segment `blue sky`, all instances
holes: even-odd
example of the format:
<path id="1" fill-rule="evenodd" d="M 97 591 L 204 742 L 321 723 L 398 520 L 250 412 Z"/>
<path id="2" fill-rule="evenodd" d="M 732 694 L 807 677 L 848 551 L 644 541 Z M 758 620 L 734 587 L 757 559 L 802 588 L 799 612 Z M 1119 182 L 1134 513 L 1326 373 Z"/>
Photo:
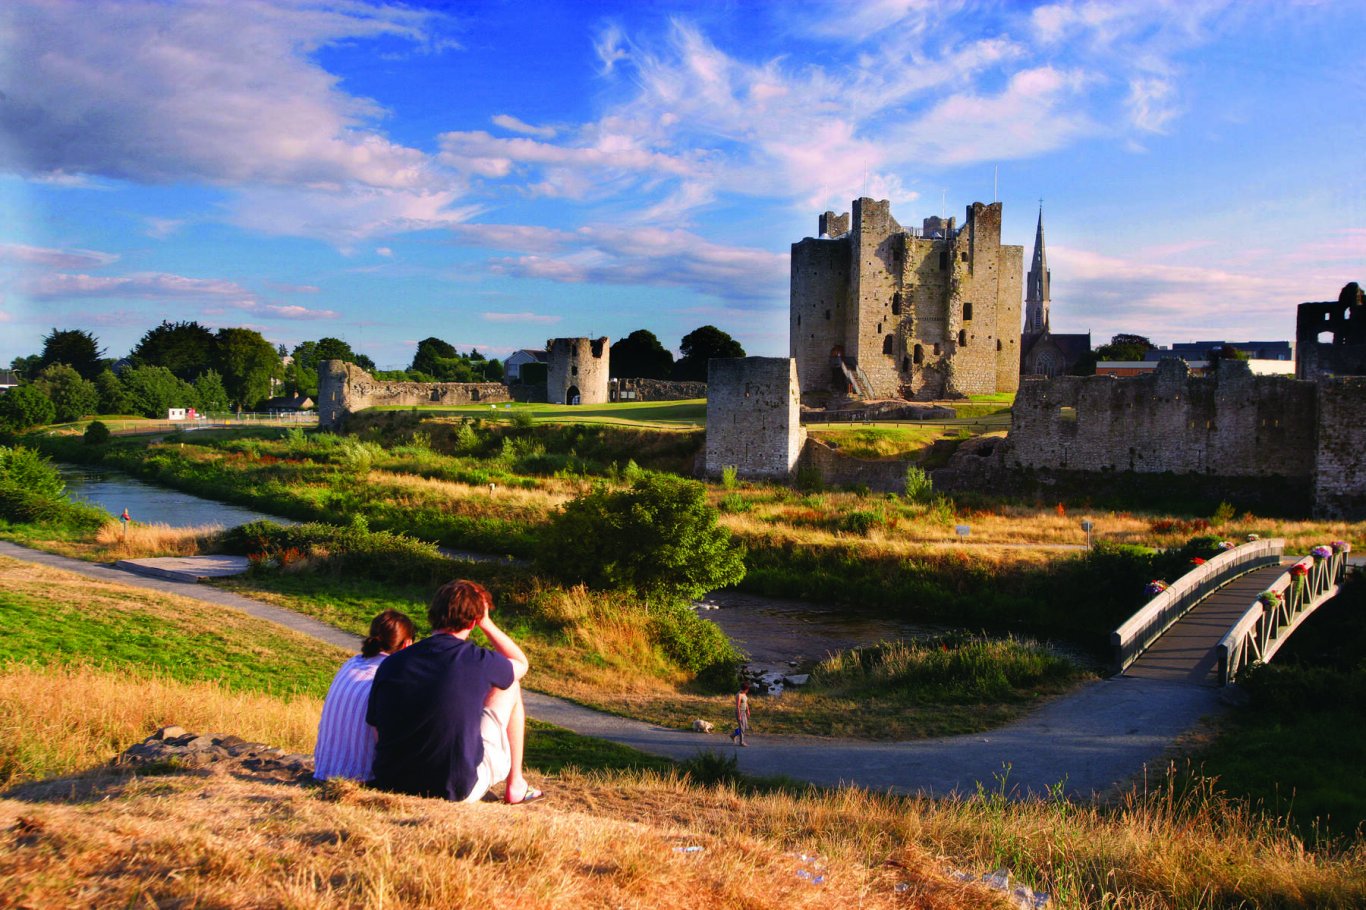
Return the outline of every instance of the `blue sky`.
<path id="1" fill-rule="evenodd" d="M 336 335 L 387 367 L 406 366 L 417 340 L 432 335 L 497 356 L 561 335 L 621 335 L 646 327 L 675 349 L 683 333 L 710 322 L 738 337 L 752 354 L 786 355 L 788 252 L 827 208 L 845 212 L 857 195 L 888 198 L 903 225 L 991 198 L 997 172 L 1008 241 L 1030 247 L 1040 198 L 1044 200 L 1056 331 L 1137 332 L 1159 341 L 1292 339 L 1296 303 L 1333 298 L 1346 281 L 1366 281 L 1366 80 L 1360 76 L 1366 5 L 1359 2 L 818 2 L 467 2 L 423 5 L 289 0 L 178 2 L 7 0 L 0 12 L 0 363 L 37 350 L 50 328 L 88 328 L 117 356 L 162 319 L 254 327 L 278 344 Z"/>

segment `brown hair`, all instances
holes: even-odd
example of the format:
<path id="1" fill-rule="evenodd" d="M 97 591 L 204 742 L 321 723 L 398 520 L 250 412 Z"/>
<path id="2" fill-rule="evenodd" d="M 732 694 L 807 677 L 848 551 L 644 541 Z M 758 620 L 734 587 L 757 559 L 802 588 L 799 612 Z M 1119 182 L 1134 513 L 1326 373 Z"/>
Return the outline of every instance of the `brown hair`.
<path id="1" fill-rule="evenodd" d="M 363 640 L 361 652 L 364 657 L 372 657 L 382 652 L 393 653 L 406 641 L 411 642 L 415 636 L 415 626 L 412 620 L 404 613 L 394 610 L 386 610 L 375 617 L 370 624 L 369 635 Z"/>
<path id="2" fill-rule="evenodd" d="M 493 601 L 490 592 L 480 584 L 467 580 L 454 580 L 443 585 L 435 594 L 428 611 L 428 620 L 433 631 L 446 630 L 463 630 L 471 627 L 493 609 Z"/>

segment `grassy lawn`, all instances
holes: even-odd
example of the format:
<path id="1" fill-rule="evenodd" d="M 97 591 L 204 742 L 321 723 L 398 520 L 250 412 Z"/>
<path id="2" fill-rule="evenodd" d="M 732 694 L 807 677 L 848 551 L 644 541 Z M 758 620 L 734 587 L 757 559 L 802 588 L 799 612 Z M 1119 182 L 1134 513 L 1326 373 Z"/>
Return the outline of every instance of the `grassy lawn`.
<path id="1" fill-rule="evenodd" d="M 535 423 L 610 424 L 629 426 L 647 426 L 664 429 L 675 428 L 697 428 L 705 425 L 706 403 L 704 399 L 678 401 L 642 402 L 623 402 L 575 406 L 554 404 L 515 402 L 457 408 L 443 407 L 377 407 L 375 411 L 415 411 L 423 416 L 450 416 L 512 421 L 514 414 L 526 415 Z"/>

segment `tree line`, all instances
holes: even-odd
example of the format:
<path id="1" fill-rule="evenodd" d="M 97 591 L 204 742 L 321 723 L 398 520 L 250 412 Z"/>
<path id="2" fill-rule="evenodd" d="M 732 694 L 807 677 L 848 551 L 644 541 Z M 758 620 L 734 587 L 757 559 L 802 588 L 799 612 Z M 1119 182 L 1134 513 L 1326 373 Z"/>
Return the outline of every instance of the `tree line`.
<path id="1" fill-rule="evenodd" d="M 255 409 L 274 395 L 317 397 L 317 366 L 329 359 L 348 360 L 383 380 L 442 382 L 500 382 L 504 376 L 504 364 L 473 349 L 463 353 L 441 338 L 429 337 L 419 342 L 407 370 L 380 371 L 370 357 L 334 336 L 301 342 L 292 349 L 273 345 L 256 330 L 241 328 L 210 329 L 194 321 L 164 322 L 146 332 L 125 358 L 108 358 L 97 337 L 86 329 L 54 330 L 44 337 L 41 353 L 17 357 L 10 364 L 22 384 L 0 396 L 0 428 L 19 429 L 98 414 L 163 417 L 170 408 L 193 408 L 204 414 Z M 678 362 L 651 331 L 640 329 L 611 346 L 611 376 L 705 381 L 708 358 L 745 356 L 743 348 L 728 334 L 708 324 L 683 336 Z"/>

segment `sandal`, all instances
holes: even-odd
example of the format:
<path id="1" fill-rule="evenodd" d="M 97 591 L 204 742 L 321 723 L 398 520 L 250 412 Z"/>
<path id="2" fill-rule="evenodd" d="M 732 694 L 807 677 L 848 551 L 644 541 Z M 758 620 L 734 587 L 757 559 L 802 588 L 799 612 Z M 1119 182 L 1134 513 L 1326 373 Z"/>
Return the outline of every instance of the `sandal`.
<path id="1" fill-rule="evenodd" d="M 505 802 L 509 805 L 520 805 L 545 798 L 545 793 L 538 789 L 529 786 L 520 799 L 515 800 L 512 798 L 511 787 L 509 786 L 505 794 Z"/>

